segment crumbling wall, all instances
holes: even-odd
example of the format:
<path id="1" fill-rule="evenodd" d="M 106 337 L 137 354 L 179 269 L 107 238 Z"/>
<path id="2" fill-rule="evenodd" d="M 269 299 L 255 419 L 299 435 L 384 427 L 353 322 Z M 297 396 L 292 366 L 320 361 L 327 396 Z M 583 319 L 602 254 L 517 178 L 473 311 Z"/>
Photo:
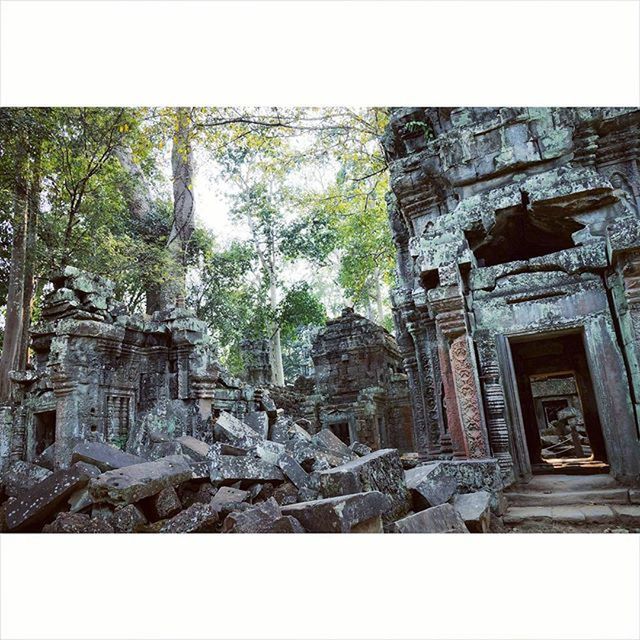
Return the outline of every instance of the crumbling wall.
<path id="1" fill-rule="evenodd" d="M 611 470 L 619 477 L 636 478 L 640 472 L 638 416 L 639 391 L 637 295 L 640 183 L 638 152 L 640 111 L 632 109 L 483 108 L 411 108 L 394 110 L 384 141 L 390 167 L 392 192 L 388 199 L 390 220 L 397 252 L 399 286 L 393 291 L 394 318 L 412 398 L 416 446 L 425 457 L 467 459 L 496 457 L 506 478 L 525 476 L 532 471 L 523 437 L 518 394 L 511 379 L 510 341 L 563 330 L 583 334 Z"/>

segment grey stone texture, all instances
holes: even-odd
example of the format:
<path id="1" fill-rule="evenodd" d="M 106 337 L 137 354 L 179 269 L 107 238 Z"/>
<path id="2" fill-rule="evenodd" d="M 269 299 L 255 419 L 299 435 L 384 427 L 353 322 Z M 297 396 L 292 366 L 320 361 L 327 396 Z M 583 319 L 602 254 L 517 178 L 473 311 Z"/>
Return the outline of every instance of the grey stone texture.
<path id="1" fill-rule="evenodd" d="M 451 504 L 442 504 L 408 516 L 397 521 L 393 525 L 393 531 L 397 533 L 469 533 L 464 521 Z"/>

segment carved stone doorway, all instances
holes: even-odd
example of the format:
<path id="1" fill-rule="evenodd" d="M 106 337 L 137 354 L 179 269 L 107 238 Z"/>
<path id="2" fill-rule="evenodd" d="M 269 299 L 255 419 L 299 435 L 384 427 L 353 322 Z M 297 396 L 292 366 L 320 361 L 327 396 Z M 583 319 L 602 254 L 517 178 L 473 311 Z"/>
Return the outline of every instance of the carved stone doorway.
<path id="1" fill-rule="evenodd" d="M 34 414 L 35 436 L 35 456 L 39 455 L 47 448 L 55 442 L 56 430 L 56 410 L 41 412 Z"/>

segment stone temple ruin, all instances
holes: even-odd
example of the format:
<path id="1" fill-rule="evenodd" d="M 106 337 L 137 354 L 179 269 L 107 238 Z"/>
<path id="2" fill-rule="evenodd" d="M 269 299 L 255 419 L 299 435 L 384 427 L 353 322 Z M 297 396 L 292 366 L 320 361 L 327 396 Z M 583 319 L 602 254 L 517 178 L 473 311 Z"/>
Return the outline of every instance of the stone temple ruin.
<path id="1" fill-rule="evenodd" d="M 69 267 L 53 278 L 53 289 L 44 300 L 41 322 L 32 331 L 32 362 L 27 370 L 12 372 L 12 404 L 0 408 L 0 530 L 70 532 L 472 532 L 543 529 L 551 524 L 637 526 L 640 520 L 640 297 L 637 293 L 640 270 L 640 111 L 632 109 L 394 108 L 384 142 L 390 169 L 389 217 L 397 252 L 398 283 L 392 295 L 396 337 L 348 309 L 318 334 L 312 350 L 313 374 L 286 388 L 273 387 L 267 345 L 259 341 L 244 344 L 250 356 L 244 381 L 234 378 L 220 366 L 204 324 L 182 305 L 148 316 L 126 316 L 107 281 Z"/>

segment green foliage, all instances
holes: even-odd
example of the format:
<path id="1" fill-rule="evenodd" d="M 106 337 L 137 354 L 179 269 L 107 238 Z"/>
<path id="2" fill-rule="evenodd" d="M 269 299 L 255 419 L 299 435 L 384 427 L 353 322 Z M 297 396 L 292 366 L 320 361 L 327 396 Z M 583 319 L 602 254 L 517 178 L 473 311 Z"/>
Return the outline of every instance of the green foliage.
<path id="1" fill-rule="evenodd" d="M 281 331 L 283 341 L 291 341 L 295 339 L 299 331 L 307 327 L 323 325 L 326 321 L 326 310 L 307 282 L 298 282 L 289 288 L 277 308 L 276 319 Z"/>

